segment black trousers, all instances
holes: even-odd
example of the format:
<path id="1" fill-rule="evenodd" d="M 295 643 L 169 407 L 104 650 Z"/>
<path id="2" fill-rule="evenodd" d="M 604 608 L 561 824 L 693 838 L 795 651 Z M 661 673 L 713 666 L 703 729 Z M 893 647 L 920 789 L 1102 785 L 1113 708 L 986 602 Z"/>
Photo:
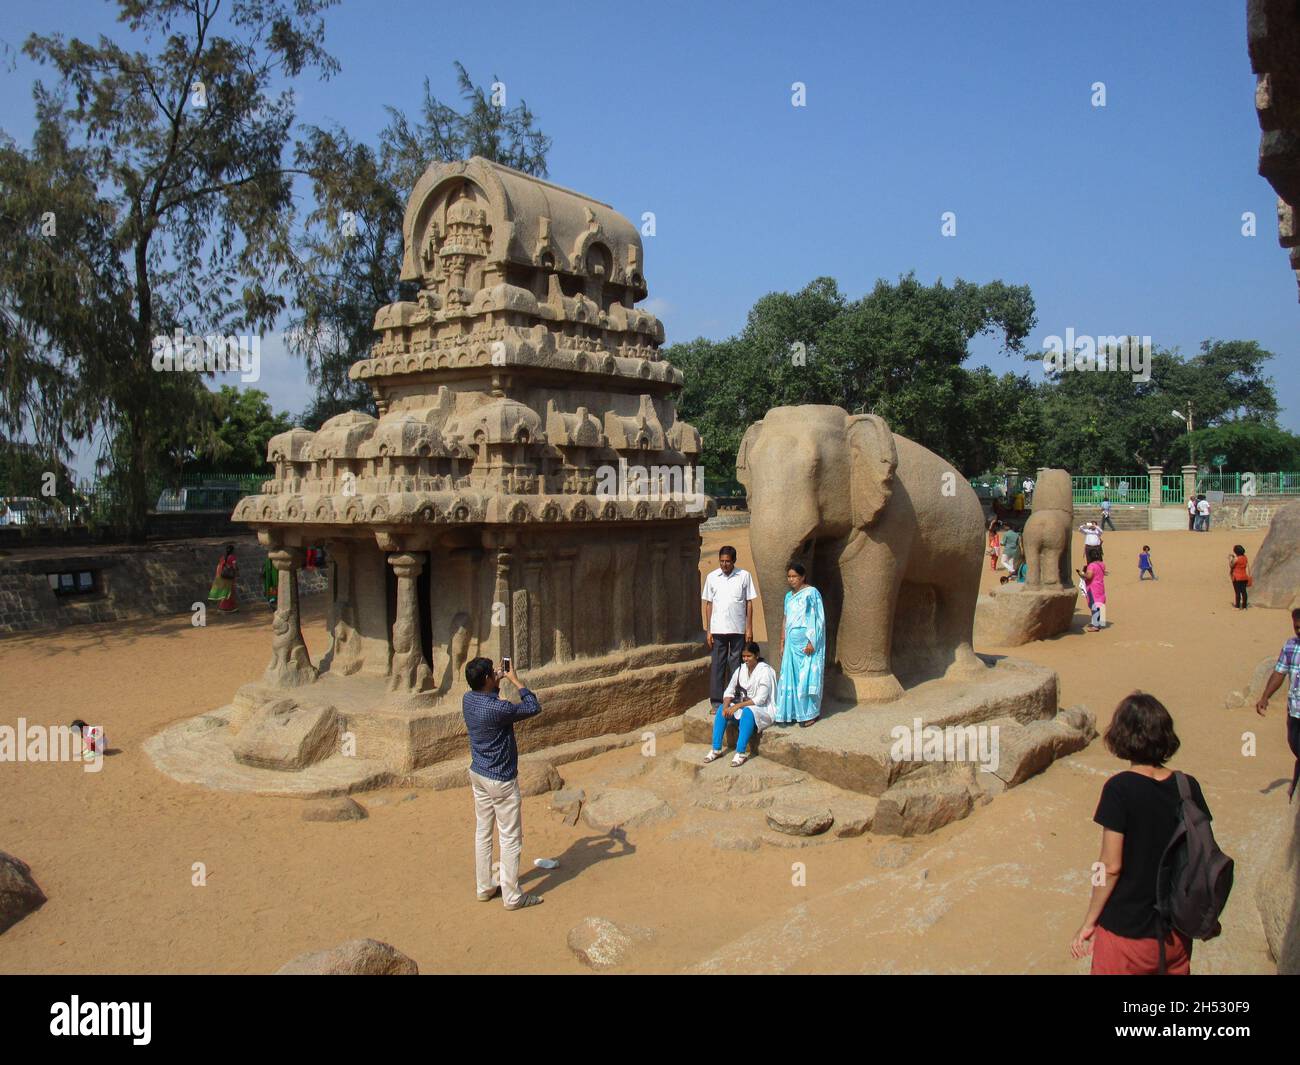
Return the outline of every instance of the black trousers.
<path id="1" fill-rule="evenodd" d="M 1300 717 L 1291 716 L 1288 712 L 1287 725 L 1287 734 L 1289 747 L 1296 759 L 1292 782 L 1293 795 L 1300 783 Z"/>
<path id="2" fill-rule="evenodd" d="M 1238 608 L 1246 608 L 1248 604 L 1247 587 L 1247 582 L 1243 580 L 1233 580 L 1232 583 L 1235 593 L 1235 601 L 1234 606 Z"/>
<path id="3" fill-rule="evenodd" d="M 715 634 L 713 640 L 710 681 L 710 700 L 715 704 L 721 703 L 731 678 L 741 664 L 741 655 L 745 639 L 744 634 Z"/>

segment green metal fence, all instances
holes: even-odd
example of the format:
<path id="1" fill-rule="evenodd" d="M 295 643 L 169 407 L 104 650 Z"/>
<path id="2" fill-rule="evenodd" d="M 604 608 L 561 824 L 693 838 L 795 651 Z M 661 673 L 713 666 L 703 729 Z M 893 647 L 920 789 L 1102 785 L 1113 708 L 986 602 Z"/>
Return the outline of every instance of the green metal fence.
<path id="1" fill-rule="evenodd" d="M 1163 474 L 1161 484 L 1161 505 L 1180 505 L 1184 503 L 1184 484 L 1181 474 Z"/>
<path id="2" fill-rule="evenodd" d="M 1196 480 L 1196 492 L 1220 491 L 1227 495 L 1300 495 L 1300 472 L 1252 472 L 1226 472 L 1198 474 Z"/>
<path id="3" fill-rule="evenodd" d="M 1103 498 L 1108 498 L 1113 505 L 1148 505 L 1150 501 L 1150 478 L 1146 472 L 1139 473 L 1092 475 L 1072 475 L 1072 497 L 1075 505 L 1099 505 Z"/>

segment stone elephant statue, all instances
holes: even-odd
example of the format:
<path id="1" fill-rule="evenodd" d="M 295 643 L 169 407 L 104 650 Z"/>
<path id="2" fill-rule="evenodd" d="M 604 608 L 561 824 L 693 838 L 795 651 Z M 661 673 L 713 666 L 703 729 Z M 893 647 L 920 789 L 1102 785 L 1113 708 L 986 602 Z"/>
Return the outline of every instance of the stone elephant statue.
<path id="1" fill-rule="evenodd" d="M 972 649 L 972 630 L 985 547 L 983 510 L 967 479 L 936 454 L 892 432 L 882 418 L 872 415 L 850 415 L 835 405 L 776 407 L 746 431 L 737 458 L 737 475 L 746 489 L 751 517 L 750 538 L 769 640 L 775 645 L 782 633 L 787 564 L 796 560 L 808 567 L 808 578 L 824 597 L 827 625 L 827 693 L 862 702 L 888 701 L 903 694 L 899 674 L 915 681 L 940 675 L 974 677 L 987 668 Z"/>
<path id="2" fill-rule="evenodd" d="M 1023 529 L 1022 545 L 1026 561 L 1026 590 L 1053 591 L 1075 587 L 1072 563 L 1072 539 L 1074 532 L 1074 518 L 1071 477 L 1067 470 L 1060 469 L 1043 469 L 1038 471 L 1032 502 L 1032 512 Z"/>

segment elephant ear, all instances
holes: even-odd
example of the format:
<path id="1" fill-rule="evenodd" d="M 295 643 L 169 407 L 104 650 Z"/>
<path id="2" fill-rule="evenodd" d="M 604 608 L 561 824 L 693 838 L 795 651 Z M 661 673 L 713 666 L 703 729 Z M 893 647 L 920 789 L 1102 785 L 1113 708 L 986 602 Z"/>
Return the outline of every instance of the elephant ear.
<path id="1" fill-rule="evenodd" d="M 746 431 L 742 439 L 737 456 L 736 465 L 736 472 L 737 478 L 746 490 L 747 496 L 751 490 L 751 483 L 749 466 L 750 452 L 757 441 L 762 427 L 762 420 L 752 424 Z"/>
<path id="2" fill-rule="evenodd" d="M 887 504 L 892 494 L 897 461 L 897 452 L 892 433 L 885 421 L 876 415 L 855 415 L 847 418 L 846 433 L 849 452 L 851 518 L 855 528 L 865 528 L 874 523 Z"/>

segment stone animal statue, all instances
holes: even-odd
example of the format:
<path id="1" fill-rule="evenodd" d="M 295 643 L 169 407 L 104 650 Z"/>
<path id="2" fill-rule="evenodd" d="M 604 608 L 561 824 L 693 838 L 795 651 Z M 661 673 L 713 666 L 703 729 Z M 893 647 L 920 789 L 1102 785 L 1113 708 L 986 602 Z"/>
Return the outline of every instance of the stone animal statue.
<path id="1" fill-rule="evenodd" d="M 1074 529 L 1071 477 L 1068 471 L 1060 469 L 1043 469 L 1038 472 L 1032 499 L 1032 512 L 1023 529 L 1022 545 L 1026 561 L 1025 590 L 1055 591 L 1074 587 L 1071 546 Z"/>
<path id="2" fill-rule="evenodd" d="M 897 673 L 910 677 L 975 677 L 986 668 L 972 649 L 972 629 L 985 545 L 983 511 L 966 478 L 940 457 L 908 439 L 892 433 L 884 420 L 874 415 L 850 415 L 836 406 L 807 405 L 775 408 L 746 431 L 738 455 L 737 474 L 746 489 L 751 516 L 750 537 L 769 640 L 774 644 L 782 634 L 787 565 L 796 559 L 808 567 L 808 580 L 822 592 L 827 617 L 827 691 L 860 702 L 890 701 L 903 693 Z"/>

